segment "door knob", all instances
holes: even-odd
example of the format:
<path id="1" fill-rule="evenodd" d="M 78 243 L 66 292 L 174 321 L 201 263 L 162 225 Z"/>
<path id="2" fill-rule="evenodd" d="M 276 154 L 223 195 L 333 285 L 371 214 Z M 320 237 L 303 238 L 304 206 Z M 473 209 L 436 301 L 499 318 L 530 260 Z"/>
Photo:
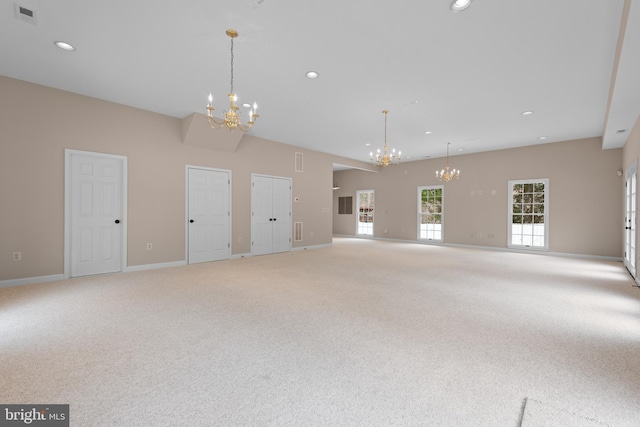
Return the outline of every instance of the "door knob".
<path id="1" fill-rule="evenodd" d="M 116 219 L 115 222 L 117 224 L 121 223 L 120 222 L 120 220 Z"/>
<path id="2" fill-rule="evenodd" d="M 192 219 L 188 222 L 193 223 L 194 223 L 194 220 Z"/>

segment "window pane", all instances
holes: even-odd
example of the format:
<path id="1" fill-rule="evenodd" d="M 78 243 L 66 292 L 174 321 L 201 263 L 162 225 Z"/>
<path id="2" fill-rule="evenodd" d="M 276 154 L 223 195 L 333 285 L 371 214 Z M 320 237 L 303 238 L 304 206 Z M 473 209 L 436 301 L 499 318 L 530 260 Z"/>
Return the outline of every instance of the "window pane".
<path id="1" fill-rule="evenodd" d="M 548 209 L 547 201 L 548 179 L 539 179 L 541 180 L 509 181 L 512 194 L 509 203 L 512 218 L 509 224 L 509 245 L 517 246 L 546 248 L 548 238 L 548 220 L 546 213 Z"/>
<path id="2" fill-rule="evenodd" d="M 419 224 L 418 239 L 438 240 L 442 240 L 442 223 L 443 207 L 442 203 L 443 199 L 443 187 L 434 187 L 430 188 L 422 188 L 419 192 Z"/>

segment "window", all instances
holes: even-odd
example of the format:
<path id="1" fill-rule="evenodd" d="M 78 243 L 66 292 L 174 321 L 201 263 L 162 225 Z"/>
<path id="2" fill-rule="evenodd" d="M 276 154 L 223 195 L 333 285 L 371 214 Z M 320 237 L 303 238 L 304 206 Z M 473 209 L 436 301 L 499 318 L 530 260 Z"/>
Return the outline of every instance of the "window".
<path id="1" fill-rule="evenodd" d="M 515 180 L 509 181 L 509 214 L 508 247 L 548 250 L 548 201 L 549 179 L 535 179 L 533 180 Z"/>
<path id="2" fill-rule="evenodd" d="M 443 228 L 443 186 L 428 186 L 424 187 L 418 187 L 418 240 L 443 241 Z"/>
<path id="3" fill-rule="evenodd" d="M 374 207 L 374 190 L 358 190 L 357 193 L 358 212 L 357 229 L 357 235 L 373 237 Z"/>
<path id="4" fill-rule="evenodd" d="M 353 206 L 352 198 L 351 196 L 347 196 L 345 197 L 339 197 L 338 200 L 338 214 L 346 214 L 351 215 L 352 213 L 352 204 Z"/>

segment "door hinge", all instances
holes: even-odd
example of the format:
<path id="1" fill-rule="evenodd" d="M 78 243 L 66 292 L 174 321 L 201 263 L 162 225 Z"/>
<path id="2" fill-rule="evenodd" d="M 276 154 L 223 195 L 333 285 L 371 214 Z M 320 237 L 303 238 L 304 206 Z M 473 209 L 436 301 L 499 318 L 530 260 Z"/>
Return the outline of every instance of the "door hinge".
<path id="1" fill-rule="evenodd" d="M 228 248 L 230 248 L 230 243 L 228 243 Z"/>

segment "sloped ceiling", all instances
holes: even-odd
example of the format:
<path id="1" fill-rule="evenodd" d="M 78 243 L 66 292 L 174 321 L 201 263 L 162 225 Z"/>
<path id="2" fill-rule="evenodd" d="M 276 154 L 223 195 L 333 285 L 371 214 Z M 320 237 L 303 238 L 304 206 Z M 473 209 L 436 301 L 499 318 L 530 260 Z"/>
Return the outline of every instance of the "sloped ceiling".
<path id="1" fill-rule="evenodd" d="M 454 14 L 449 8 L 450 0 L 326 0 L 313 2 L 296 0 L 213 0 L 157 1 L 18 0 L 1 2 L 0 13 L 0 74 L 180 118 L 205 112 L 206 96 L 213 91 L 216 113 L 226 109 L 230 82 L 230 39 L 224 34 L 228 27 L 240 32 L 234 43 L 234 85 L 241 102 L 258 101 L 260 117 L 250 134 L 285 143 L 364 161 L 384 142 L 384 109 L 388 109 L 388 142 L 410 160 L 444 156 L 447 142 L 451 142 L 452 155 L 485 151 L 603 135 L 603 148 L 622 147 L 627 139 L 623 129 L 631 130 L 640 113 L 640 54 L 640 7 L 637 0 L 476 0 L 468 10 Z M 26 22 L 15 13 L 18 6 L 34 11 L 34 22 Z M 73 44 L 77 50 L 68 53 L 54 46 L 56 39 Z M 304 76 L 309 69 L 319 72 L 319 78 L 311 80 Z"/>

